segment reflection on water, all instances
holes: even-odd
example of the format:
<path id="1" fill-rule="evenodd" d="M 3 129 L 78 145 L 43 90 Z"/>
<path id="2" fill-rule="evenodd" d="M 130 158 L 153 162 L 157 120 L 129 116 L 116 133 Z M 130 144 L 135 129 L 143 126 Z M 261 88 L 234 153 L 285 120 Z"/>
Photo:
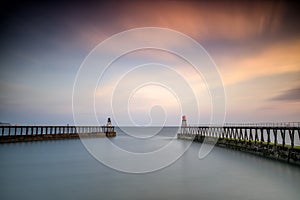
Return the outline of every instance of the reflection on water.
<path id="1" fill-rule="evenodd" d="M 300 168 L 276 161 L 245 153 L 217 147 L 205 158 L 201 160 L 197 158 L 200 144 L 196 143 L 192 145 L 184 155 L 171 166 L 155 172 L 144 174 L 130 174 L 118 172 L 103 165 L 92 157 L 86 150 L 80 140 L 62 140 L 60 141 L 49 141 L 7 144 L 0 144 L 0 199 L 131 199 L 229 199 L 299 199 L 300 177 Z M 139 140 L 133 140 L 127 136 L 120 136 L 113 139 L 116 145 L 130 146 L 129 150 L 143 151 L 159 148 L 171 139 L 162 136 L 149 139 L 141 145 Z M 176 144 L 180 148 L 185 146 L 185 141 L 178 140 Z M 105 152 L 109 155 L 111 149 L 103 148 Z"/>

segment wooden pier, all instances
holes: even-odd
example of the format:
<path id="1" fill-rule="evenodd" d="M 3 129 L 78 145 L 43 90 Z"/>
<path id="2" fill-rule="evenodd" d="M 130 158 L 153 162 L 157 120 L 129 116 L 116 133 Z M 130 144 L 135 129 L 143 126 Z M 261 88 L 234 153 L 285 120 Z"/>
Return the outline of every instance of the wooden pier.
<path id="1" fill-rule="evenodd" d="M 181 127 L 180 131 L 177 135 L 178 139 L 185 139 L 192 140 L 196 142 L 203 142 L 215 144 L 222 147 L 231 148 L 237 150 L 250 152 L 261 155 L 300 164 L 300 123 L 294 123 L 292 124 L 253 124 L 255 125 L 247 124 L 227 124 L 223 126 L 203 126 Z"/>
<path id="2" fill-rule="evenodd" d="M 70 139 L 84 137 L 115 137 L 116 133 L 113 126 L 0 126 L 0 143 L 17 142 L 36 141 L 49 140 Z"/>

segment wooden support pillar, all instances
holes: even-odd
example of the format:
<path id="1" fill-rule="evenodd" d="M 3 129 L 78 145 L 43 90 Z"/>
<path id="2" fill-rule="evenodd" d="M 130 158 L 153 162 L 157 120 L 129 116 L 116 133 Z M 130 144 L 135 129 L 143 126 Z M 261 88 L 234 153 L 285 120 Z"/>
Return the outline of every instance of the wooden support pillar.
<path id="1" fill-rule="evenodd" d="M 289 133 L 291 144 L 291 149 L 295 148 L 294 147 L 294 131 L 296 130 L 292 129 L 289 129 Z"/>
<path id="2" fill-rule="evenodd" d="M 211 135 L 211 129 L 209 128 L 207 129 L 208 133 L 209 138 Z"/>
<path id="3" fill-rule="evenodd" d="M 282 139 L 282 147 L 286 146 L 285 145 L 285 129 L 284 128 L 280 130 Z"/>
<path id="4" fill-rule="evenodd" d="M 232 136 L 231 128 L 228 128 L 228 137 L 229 135 L 228 139 L 229 137 L 231 140 Z"/>
<path id="5" fill-rule="evenodd" d="M 225 137 L 225 132 L 224 127 L 221 127 L 221 131 L 222 139 L 226 138 Z"/>
<path id="6" fill-rule="evenodd" d="M 249 140 L 248 133 L 248 128 L 245 128 L 244 133 L 244 138 L 245 142 L 247 140 Z"/>
<path id="7" fill-rule="evenodd" d="M 217 131 L 215 130 L 218 130 L 214 127 L 212 128 L 213 132 L 213 137 L 217 137 Z"/>
<path id="8" fill-rule="evenodd" d="M 240 136 L 242 141 L 245 142 L 245 134 L 246 128 L 239 128 L 240 132 Z"/>
<path id="9" fill-rule="evenodd" d="M 276 128 L 273 129 L 274 138 L 274 142 L 276 149 L 277 147 L 277 135 L 278 129 Z"/>
<path id="10" fill-rule="evenodd" d="M 236 128 L 236 135 L 238 135 L 238 139 L 239 141 L 243 140 L 243 128 Z"/>
<path id="11" fill-rule="evenodd" d="M 228 128 L 224 128 L 225 130 L 225 138 L 228 139 L 229 137 L 229 129 Z"/>
<path id="12" fill-rule="evenodd" d="M 234 139 L 237 140 L 237 129 L 235 128 L 233 128 Z"/>
<path id="13" fill-rule="evenodd" d="M 240 132 L 241 136 L 241 138 L 245 143 L 246 138 L 246 134 L 245 136 L 247 129 L 245 128 L 240 128 L 241 134 Z"/>
<path id="14" fill-rule="evenodd" d="M 5 128 L 3 126 L 2 128 L 2 136 L 4 136 L 4 132 Z"/>
<path id="15" fill-rule="evenodd" d="M 249 139 L 251 142 L 252 144 L 253 138 L 253 132 L 252 134 L 253 129 L 251 128 L 250 127 Z"/>
<path id="16" fill-rule="evenodd" d="M 254 141 L 255 145 L 259 140 L 258 134 L 258 130 L 259 129 L 255 128 L 255 143 Z"/>
<path id="17" fill-rule="evenodd" d="M 267 136 L 267 143 L 268 147 L 271 141 L 270 140 L 270 128 L 266 128 Z"/>
<path id="18" fill-rule="evenodd" d="M 262 141 L 260 141 L 262 145 L 264 141 L 264 128 L 260 128 L 261 134 L 261 139 L 260 140 Z"/>

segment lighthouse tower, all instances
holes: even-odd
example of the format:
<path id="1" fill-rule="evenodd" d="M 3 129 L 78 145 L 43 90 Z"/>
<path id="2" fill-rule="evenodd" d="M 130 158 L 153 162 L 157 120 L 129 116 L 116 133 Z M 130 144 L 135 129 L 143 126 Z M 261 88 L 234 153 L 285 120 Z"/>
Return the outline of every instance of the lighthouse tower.
<path id="1" fill-rule="evenodd" d="M 107 125 L 105 126 L 112 126 L 112 125 L 110 117 L 109 117 L 107 121 Z"/>
<path id="2" fill-rule="evenodd" d="M 107 123 L 105 126 L 103 126 L 104 133 L 106 134 L 106 137 L 114 137 L 116 136 L 116 132 L 114 130 L 114 126 L 112 125 L 111 118 L 108 118 Z"/>
<path id="3" fill-rule="evenodd" d="M 187 127 L 187 125 L 186 116 L 184 115 L 183 114 L 182 119 L 181 127 Z"/>
<path id="4" fill-rule="evenodd" d="M 182 121 L 181 126 L 180 133 L 184 133 L 182 134 L 188 133 L 188 129 L 186 117 L 184 114 L 182 117 Z"/>

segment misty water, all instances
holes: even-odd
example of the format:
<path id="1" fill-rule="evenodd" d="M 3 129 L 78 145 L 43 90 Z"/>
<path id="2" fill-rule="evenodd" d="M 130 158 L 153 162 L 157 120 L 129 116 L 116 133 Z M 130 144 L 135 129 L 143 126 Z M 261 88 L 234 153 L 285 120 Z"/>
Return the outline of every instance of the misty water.
<path id="1" fill-rule="evenodd" d="M 300 191 L 300 167 L 242 152 L 216 147 L 203 159 L 197 158 L 201 143 L 193 143 L 183 155 L 174 163 L 162 169 L 150 173 L 134 174 L 121 172 L 102 164 L 86 149 L 81 140 L 74 139 L 72 140 L 46 141 L 4 144 L 0 144 L 0 199 L 4 200 L 9 199 L 96 199 L 196 199 L 210 200 L 219 199 L 225 200 L 244 199 L 299 199 Z M 176 133 L 176 129 L 164 129 L 160 135 L 156 137 L 134 139 L 118 130 L 118 137 L 111 139 L 114 144 L 129 151 L 146 152 L 162 147 L 172 140 L 178 149 L 185 147 L 188 141 L 171 139 Z M 106 152 L 107 157 L 114 156 L 112 150 L 104 144 L 105 138 L 90 139 L 97 149 Z M 120 156 L 121 162 L 125 159 Z"/>

